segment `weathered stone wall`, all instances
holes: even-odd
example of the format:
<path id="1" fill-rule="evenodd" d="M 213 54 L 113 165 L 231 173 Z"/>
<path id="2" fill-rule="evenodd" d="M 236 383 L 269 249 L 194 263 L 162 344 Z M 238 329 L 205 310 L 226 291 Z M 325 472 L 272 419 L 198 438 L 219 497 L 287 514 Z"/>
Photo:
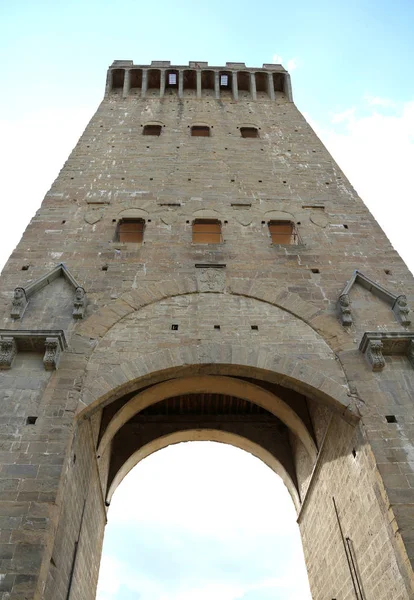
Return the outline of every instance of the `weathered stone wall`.
<path id="1" fill-rule="evenodd" d="M 378 474 L 371 450 L 359 428 L 355 428 L 334 416 L 320 454 L 320 463 L 313 477 L 312 486 L 299 515 L 299 523 L 303 541 L 307 567 L 315 598 L 329 598 L 350 599 L 359 598 L 359 589 L 356 581 L 357 597 L 349 570 L 344 545 L 347 541 L 342 539 L 338 519 L 342 528 L 344 538 L 348 538 L 364 597 L 399 600 L 412 597 L 412 592 L 405 586 L 400 574 L 406 568 L 401 563 L 399 541 L 395 536 L 395 524 L 392 519 L 392 513 L 384 502 L 384 489 Z M 338 513 L 337 518 L 333 499 Z"/>
<path id="2" fill-rule="evenodd" d="M 414 279 L 348 181 L 289 98 L 288 89 L 273 100 L 262 90 L 255 100 L 240 90 L 238 103 L 229 93 L 217 100 L 212 93 L 197 99 L 189 90 L 180 98 L 168 89 L 161 100 L 153 89 L 145 99 L 132 90 L 124 99 L 121 89 L 106 95 L 1 274 L 0 327 L 10 335 L 21 330 L 63 330 L 68 344 L 55 371 L 45 371 L 39 346 L 19 348 L 10 370 L 0 370 L 0 509 L 1 513 L 0 600 L 65 599 L 71 585 L 71 600 L 93 600 L 105 519 L 104 506 L 111 448 L 96 462 L 103 406 L 165 379 L 200 373 L 244 377 L 282 386 L 305 396 L 319 457 L 315 468 L 295 436 L 289 438 L 301 500 L 305 502 L 299 516 L 314 600 L 347 599 L 354 593 L 331 499 L 335 497 L 346 535 L 350 537 L 367 598 L 414 598 L 412 569 L 408 559 L 414 560 L 413 506 L 414 500 L 413 402 L 414 372 L 407 352 L 385 357 L 385 369 L 376 373 L 358 347 L 365 331 L 411 333 L 387 302 L 356 283 L 349 293 L 353 324 L 343 328 L 338 314 L 337 299 L 356 268 L 396 296 L 406 294 L 409 305 L 414 306 Z M 84 319 L 72 319 L 74 288 L 61 276 L 32 296 L 21 319 L 10 318 L 14 288 L 31 284 L 62 262 L 86 291 L 88 302 Z M 197 218 L 215 218 L 221 221 L 223 242 L 214 246 L 192 244 L 192 221 Z M 127 216 L 145 219 L 144 244 L 121 244 L 115 240 L 116 223 Z M 299 228 L 300 244 L 288 246 L 270 244 L 268 221 L 289 219 Z M 155 121 L 163 125 L 160 137 L 142 135 L 144 125 Z M 259 127 L 259 139 L 242 139 L 239 127 L 248 125 Z M 192 124 L 209 125 L 211 137 L 190 137 Z M 202 269 L 200 264 L 219 264 L 222 268 Z"/>

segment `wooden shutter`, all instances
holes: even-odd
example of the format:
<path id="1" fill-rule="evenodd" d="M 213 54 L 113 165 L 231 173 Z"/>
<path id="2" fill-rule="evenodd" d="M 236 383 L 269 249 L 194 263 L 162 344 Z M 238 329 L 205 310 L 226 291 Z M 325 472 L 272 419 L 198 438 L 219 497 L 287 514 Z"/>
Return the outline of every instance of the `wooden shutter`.
<path id="1" fill-rule="evenodd" d="M 123 221 L 119 224 L 119 241 L 127 243 L 143 243 L 144 220 L 127 220 Z"/>
<path id="2" fill-rule="evenodd" d="M 208 244 L 216 244 L 221 242 L 221 222 L 214 220 L 204 220 L 202 221 L 195 221 L 193 224 L 193 243 Z"/>
<path id="3" fill-rule="evenodd" d="M 160 136 L 161 132 L 161 125 L 145 125 L 143 129 L 143 134 L 145 135 Z"/>
<path id="4" fill-rule="evenodd" d="M 210 128 L 207 126 L 193 126 L 191 129 L 191 134 L 192 136 L 209 137 L 210 135 Z"/>
<path id="5" fill-rule="evenodd" d="M 286 221 L 274 221 L 268 223 L 269 230 L 273 244 L 297 244 L 297 234 L 294 226 L 292 222 Z"/>

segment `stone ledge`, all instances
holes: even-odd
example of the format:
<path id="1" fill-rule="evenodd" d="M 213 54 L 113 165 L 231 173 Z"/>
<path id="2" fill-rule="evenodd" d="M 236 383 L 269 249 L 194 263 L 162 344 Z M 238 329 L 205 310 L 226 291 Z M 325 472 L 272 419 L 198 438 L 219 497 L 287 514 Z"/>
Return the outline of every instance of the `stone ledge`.
<path id="1" fill-rule="evenodd" d="M 63 330 L 8 330 L 0 329 L 0 369 L 7 369 L 11 368 L 15 357 L 18 351 L 29 352 L 45 352 L 43 362 L 46 370 L 53 370 L 57 368 L 62 350 L 66 350 L 68 346 Z"/>
<path id="2" fill-rule="evenodd" d="M 385 365 L 384 355 L 406 355 L 414 368 L 414 333 L 398 332 L 365 332 L 359 345 L 359 349 L 366 357 L 371 366 L 373 371 L 382 371 Z"/>

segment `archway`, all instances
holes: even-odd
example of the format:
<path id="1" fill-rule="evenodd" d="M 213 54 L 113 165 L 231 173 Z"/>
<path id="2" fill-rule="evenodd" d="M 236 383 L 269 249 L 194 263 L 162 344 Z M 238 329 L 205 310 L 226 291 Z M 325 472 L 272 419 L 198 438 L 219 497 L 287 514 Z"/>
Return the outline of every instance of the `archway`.
<path id="1" fill-rule="evenodd" d="M 69 590 L 71 600 L 94 600 L 107 512 L 114 492 L 127 473 L 144 458 L 167 446 L 186 440 L 210 440 L 223 442 L 245 450 L 259 458 L 280 475 L 293 500 L 302 537 L 304 552 L 315 600 L 325 598 L 327 585 L 332 598 L 350 592 L 354 583 L 341 536 L 341 527 L 360 545 L 360 537 L 367 534 L 368 522 L 357 521 L 352 508 L 355 496 L 363 497 L 368 485 L 378 491 L 370 498 L 370 517 L 379 518 L 384 506 L 377 500 L 381 493 L 369 447 L 355 417 L 346 408 L 340 386 L 335 381 L 331 388 L 335 395 L 329 395 L 325 386 L 320 389 L 311 384 L 319 379 L 306 364 L 284 362 L 283 373 L 249 364 L 210 362 L 172 365 L 170 353 L 170 365 L 135 378 L 129 364 L 121 365 L 122 374 L 117 387 L 104 394 L 79 414 L 62 496 L 59 524 L 51 554 L 51 564 L 63 564 L 55 582 L 50 576 L 44 598 L 54 598 L 57 589 Z M 147 358 L 147 363 L 162 365 L 168 353 L 161 352 L 161 360 Z M 185 355 L 189 357 L 194 348 L 190 346 Z M 331 578 L 334 567 L 339 574 Z M 393 544 L 391 535 L 385 543 Z M 59 574 L 70 573 L 66 579 Z M 72 545 L 73 553 L 66 552 Z"/>
<path id="2" fill-rule="evenodd" d="M 181 598 L 247 598 L 292 597 L 310 600 L 309 591 L 306 587 L 307 577 L 293 503 L 280 479 L 258 459 L 228 444 L 203 442 L 190 442 L 177 444 L 155 452 L 139 463 L 118 488 L 111 502 L 103 549 L 97 600 L 116 600 L 140 595 L 143 600 L 156 597 Z"/>

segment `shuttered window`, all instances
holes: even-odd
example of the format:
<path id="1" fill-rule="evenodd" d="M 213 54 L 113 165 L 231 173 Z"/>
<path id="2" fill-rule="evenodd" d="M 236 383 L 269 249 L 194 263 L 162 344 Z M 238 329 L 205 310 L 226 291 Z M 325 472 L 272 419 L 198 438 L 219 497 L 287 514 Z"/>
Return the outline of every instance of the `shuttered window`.
<path id="1" fill-rule="evenodd" d="M 118 230 L 118 234 L 119 242 L 130 243 L 143 243 L 144 226 L 145 224 L 143 220 L 130 220 L 124 220 L 119 223 Z"/>
<path id="2" fill-rule="evenodd" d="M 298 244 L 298 234 L 294 224 L 289 221 L 270 221 L 268 225 L 271 238 L 273 244 Z"/>
<path id="3" fill-rule="evenodd" d="M 257 128 L 253 127 L 242 127 L 240 128 L 241 136 L 244 138 L 257 138 L 259 137 L 259 133 Z"/>
<path id="4" fill-rule="evenodd" d="M 191 129 L 191 136 L 208 137 L 210 136 L 210 128 L 207 126 L 193 126 Z"/>
<path id="5" fill-rule="evenodd" d="M 162 127 L 160 126 L 162 125 L 145 125 L 143 129 L 143 135 L 145 135 L 160 136 Z"/>
<path id="6" fill-rule="evenodd" d="M 198 244 L 217 244 L 222 242 L 221 234 L 221 225 L 220 221 L 214 220 L 196 220 L 193 224 L 193 233 L 192 242 Z"/>

